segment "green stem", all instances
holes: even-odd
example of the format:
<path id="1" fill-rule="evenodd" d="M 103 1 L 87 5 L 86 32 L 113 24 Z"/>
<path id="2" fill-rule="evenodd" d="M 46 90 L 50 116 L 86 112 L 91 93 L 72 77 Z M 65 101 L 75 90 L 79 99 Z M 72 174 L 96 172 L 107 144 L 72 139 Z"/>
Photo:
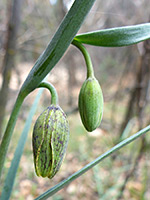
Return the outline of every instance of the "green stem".
<path id="1" fill-rule="evenodd" d="M 23 89 L 29 93 L 33 91 L 52 69 L 60 59 L 63 55 L 69 46 L 79 29 L 88 12 L 89 12 L 92 6 L 96 0 L 75 0 L 70 9 L 64 18 L 62 22 L 56 32 L 54 36 L 43 53 L 39 58 L 30 72 L 22 87 L 22 91 Z"/>
<path id="2" fill-rule="evenodd" d="M 51 95 L 51 104 L 57 105 L 58 103 L 58 95 L 56 90 L 54 86 L 51 84 L 47 82 L 41 82 L 38 86 L 38 88 L 42 87 L 46 88 L 50 91 Z"/>
<path id="3" fill-rule="evenodd" d="M 85 59 L 86 64 L 87 68 L 87 78 L 92 77 L 94 77 L 94 72 L 92 63 L 91 58 L 88 52 L 84 46 L 79 42 L 75 40 L 74 41 L 73 39 L 72 44 L 78 48 L 82 53 Z"/>
<path id="4" fill-rule="evenodd" d="M 0 147 L 0 176 L 1 178 L 2 171 L 4 164 L 5 159 L 7 152 L 8 148 L 11 138 L 13 132 L 17 119 L 21 106 L 26 96 L 26 95 L 20 92 L 18 96 L 15 104 L 10 117 L 7 127 L 2 140 Z"/>
<path id="5" fill-rule="evenodd" d="M 46 49 L 43 53 L 39 58 L 30 72 L 23 85 L 22 86 L 20 94 L 25 92 L 27 94 L 24 96 L 19 95 L 17 99 L 5 132 L 0 148 L 0 174 L 1 176 L 2 169 L 7 151 L 8 147 L 11 137 L 17 118 L 20 109 L 24 99 L 27 95 L 35 89 L 36 89 L 39 84 L 46 76 L 61 58 L 67 49 L 80 27 L 87 14 L 90 10 L 95 1 L 96 0 L 75 0 L 71 8 L 65 17 L 57 31 L 51 41 L 48 45 Z"/>
<path id="6" fill-rule="evenodd" d="M 2 200 L 11 199 L 11 194 L 15 180 L 17 171 L 18 169 L 21 157 L 24 150 L 24 147 L 26 143 L 27 137 L 28 139 L 29 130 L 30 130 L 33 118 L 34 115 L 37 109 L 39 101 L 43 91 L 43 89 L 40 89 L 37 94 L 35 99 L 30 110 L 26 121 L 25 124 L 24 128 L 22 132 L 19 140 L 15 151 L 14 154 L 13 160 L 11 161 L 11 165 L 8 171 L 4 184 L 3 189 L 1 193 L 0 199 Z"/>
<path id="7" fill-rule="evenodd" d="M 36 200 L 41 200 L 46 199 L 51 196 L 53 195 L 60 190 L 83 174 L 93 167 L 106 158 L 126 145 L 130 143 L 142 135 L 149 131 L 150 131 L 150 125 L 136 133 L 123 141 L 116 145 L 112 148 L 97 158 L 93 161 L 88 164 L 80 170 L 76 172 L 70 176 L 66 179 L 62 181 L 38 197 L 37 196 Z"/>

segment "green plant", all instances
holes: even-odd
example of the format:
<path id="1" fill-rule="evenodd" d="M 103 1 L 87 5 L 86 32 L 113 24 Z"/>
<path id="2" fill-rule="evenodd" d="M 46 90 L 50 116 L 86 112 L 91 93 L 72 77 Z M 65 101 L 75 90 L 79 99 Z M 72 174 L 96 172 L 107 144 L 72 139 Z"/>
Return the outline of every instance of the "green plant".
<path id="1" fill-rule="evenodd" d="M 94 75 L 94 72 L 91 59 L 85 47 L 80 43 L 74 40 L 73 40 L 72 44 L 79 48 L 83 54 L 86 62 L 87 70 L 87 78 L 83 84 L 80 91 L 78 105 L 79 103 L 79 110 L 82 122 L 87 131 L 91 132 L 97 128 L 99 126 L 102 119 L 103 111 L 103 96 L 101 88 L 97 80 Z"/>
<path id="2" fill-rule="evenodd" d="M 36 175 L 44 177 L 53 178 L 54 176 L 58 171 L 61 165 L 67 146 L 69 138 L 69 125 L 64 112 L 60 107 L 58 104 L 58 97 L 57 93 L 55 89 L 51 84 L 45 82 L 41 82 L 38 87 L 45 87 L 49 89 L 51 94 L 51 104 L 47 109 L 43 111 L 36 121 L 33 131 L 33 136 L 32 140 L 33 146 L 34 160 Z"/>
<path id="3" fill-rule="evenodd" d="M 77 32 L 79 29 L 85 17 L 96 0 L 75 0 L 74 3 L 69 11 L 58 29 L 53 38 L 44 52 L 39 58 L 32 69 L 21 88 L 19 93 L 11 115 L 5 132 L 3 138 L 0 148 L 0 175 L 1 175 L 7 151 L 12 135 L 17 119 L 20 109 L 24 100 L 31 92 L 37 88 L 41 82 L 52 69 L 60 59 L 66 50 L 73 40 L 78 42 L 87 44 L 92 45 L 107 47 L 117 47 L 131 45 L 145 40 L 150 38 L 150 23 L 138 25 L 118 28 L 103 30 L 98 31 L 89 33 L 81 34 L 76 36 Z M 45 199 L 52 195 L 68 184 L 72 181 L 80 176 L 88 170 L 113 153 L 129 143 L 133 141 L 142 135 L 150 130 L 150 126 L 149 126 L 135 134 L 127 139 L 126 139 L 87 165 L 83 168 L 55 186 L 37 198 L 38 199 Z M 8 198 L 10 197 L 12 185 L 11 180 L 7 179 L 7 182 L 3 190 L 8 194 Z M 9 172 L 13 180 L 15 177 L 15 173 L 12 171 Z M 19 162 L 22 152 L 18 152 L 20 153 L 19 158 L 15 158 Z M 85 57 L 87 64 L 89 63 L 89 60 Z M 6 199 L 4 194 L 1 199 Z M 9 189 L 7 186 L 9 183 L 11 186 Z M 19 146 L 17 151 L 23 147 Z"/>

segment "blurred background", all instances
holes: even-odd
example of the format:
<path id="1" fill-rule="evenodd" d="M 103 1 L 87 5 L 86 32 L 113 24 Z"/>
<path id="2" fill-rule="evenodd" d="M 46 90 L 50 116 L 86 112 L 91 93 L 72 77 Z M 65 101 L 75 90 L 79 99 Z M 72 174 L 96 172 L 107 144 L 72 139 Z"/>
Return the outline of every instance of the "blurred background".
<path id="1" fill-rule="evenodd" d="M 150 123 L 150 41 L 146 41 L 134 46 L 115 48 L 107 48 L 86 46 L 92 58 L 95 74 L 100 83 L 104 97 L 104 111 L 102 123 L 98 129 L 91 133 L 87 132 L 82 125 L 78 111 L 78 97 L 80 89 L 86 77 L 86 69 L 83 57 L 79 51 L 71 45 L 63 57 L 48 76 L 48 80 L 55 86 L 58 92 L 60 105 L 67 114 L 70 125 L 70 137 L 66 156 L 59 172 L 52 180 L 37 177 L 34 171 L 32 148 L 32 132 L 35 121 L 40 113 L 50 105 L 50 97 L 49 92 L 45 89 L 35 114 L 32 125 L 20 164 L 12 194 L 11 199 L 25 200 L 31 200 L 41 194 L 48 189 L 78 170 L 98 156 L 108 150 L 120 141 L 124 139 L 146 126 Z M 54 34 L 61 21 L 70 7 L 73 1 L 69 0 L 45 0 L 41 2 L 40 0 L 1 0 L 0 3 L 0 106 L 0 137 L 1 139 L 19 90 L 36 60 L 44 50 Z M 95 200 L 99 199 L 104 200 L 117 200 L 121 199 L 126 200 L 146 200 L 150 199 L 150 178 L 149 174 L 150 164 L 150 136 L 148 134 L 143 137 L 130 144 L 111 156 L 63 189 L 49 199 L 56 200 Z M 79 31 L 80 33 L 108 28 L 146 23 L 150 21 L 150 1 L 144 0 L 109 0 L 105 1 L 101 0 L 97 0 L 87 17 Z M 9 149 L 2 178 L 2 182 L 4 181 L 12 159 L 16 147 L 30 109 L 38 90 L 34 90 L 25 100 L 18 119 Z"/>

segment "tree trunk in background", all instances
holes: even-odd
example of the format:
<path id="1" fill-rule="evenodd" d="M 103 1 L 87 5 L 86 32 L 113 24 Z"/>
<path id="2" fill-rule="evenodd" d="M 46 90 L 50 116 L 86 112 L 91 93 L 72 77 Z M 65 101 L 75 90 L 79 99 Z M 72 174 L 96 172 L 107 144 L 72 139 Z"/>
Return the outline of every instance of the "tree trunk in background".
<path id="1" fill-rule="evenodd" d="M 56 12 L 55 10 L 56 14 L 55 14 L 59 22 L 60 23 L 64 17 L 66 13 L 65 7 L 63 1 L 64 0 L 58 0 L 56 6 Z M 59 16 L 58 14 L 59 12 Z"/>
<path id="2" fill-rule="evenodd" d="M 147 119 L 145 116 L 146 116 L 146 106 L 149 105 L 150 101 L 150 40 L 146 40 L 148 41 L 144 41 L 143 51 L 141 57 L 140 56 L 140 61 L 136 75 L 136 81 L 134 90 L 132 92 L 124 122 L 122 125 L 121 129 L 121 133 L 125 128 L 129 120 L 135 115 L 137 116 L 139 125 L 139 130 L 146 126 L 150 123 L 150 118 L 149 114 Z M 132 168 L 127 173 L 126 171 L 126 176 L 124 180 L 124 182 L 121 188 L 120 189 L 120 193 L 117 199 L 117 200 L 121 200 L 123 196 L 123 193 L 126 188 L 127 183 L 131 177 L 132 176 L 133 176 L 138 167 L 140 162 L 143 157 L 143 155 L 145 152 L 145 148 L 147 148 L 148 144 L 148 142 L 144 136 L 140 138 L 141 140 L 140 149 L 138 150 L 138 154 L 134 162 L 135 162 Z M 130 164 L 133 159 L 132 154 L 129 160 Z M 136 112 L 134 115 L 134 108 L 136 108 Z M 144 158 L 141 162 L 145 162 Z"/>
<path id="3" fill-rule="evenodd" d="M 143 44 L 143 50 L 142 55 L 141 55 L 139 64 L 138 69 L 135 75 L 136 75 L 136 79 L 135 86 L 130 96 L 130 99 L 128 105 L 127 111 L 123 122 L 121 126 L 120 133 L 121 136 L 122 134 L 122 133 L 130 119 L 134 117 L 135 116 L 137 116 L 139 123 L 139 130 L 148 124 L 149 124 L 150 120 L 149 114 L 147 119 L 145 118 L 144 118 L 146 110 L 145 109 L 148 104 L 149 106 L 150 100 L 150 57 L 150 42 L 149 40 L 145 40 Z M 134 111 L 135 109 L 136 111 L 136 112 Z"/>
<path id="4" fill-rule="evenodd" d="M 76 68 L 77 70 L 76 66 L 75 57 L 72 56 L 76 54 L 75 53 L 76 49 L 70 49 L 70 50 L 67 54 L 67 58 L 68 66 L 67 68 L 69 77 L 68 82 L 68 105 L 71 106 L 74 104 L 74 100 L 75 98 L 73 93 L 75 85 L 77 85 L 76 74 Z"/>
<path id="5" fill-rule="evenodd" d="M 11 73 L 13 66 L 14 68 L 16 49 L 16 40 L 19 28 L 20 22 L 21 11 L 21 7 L 23 0 L 13 0 L 12 3 L 10 2 L 9 7 L 10 5 L 9 12 L 10 13 L 8 13 L 10 17 L 9 18 L 7 32 L 6 41 L 5 54 L 3 63 L 2 67 L 3 71 L 2 73 L 3 79 L 2 85 L 0 93 L 0 139 L 2 136 L 2 131 L 3 119 L 4 119 L 7 102 L 9 91 L 9 84 L 11 77 Z"/>
<path id="6" fill-rule="evenodd" d="M 75 87 L 77 81 L 76 80 L 76 75 L 75 77 L 76 71 L 76 70 L 74 58 L 75 57 L 71 56 L 75 54 L 72 52 L 76 51 L 73 49 L 69 51 L 68 51 L 65 57 L 65 64 L 67 65 L 68 77 L 69 75 L 68 84 L 68 103 L 71 107 L 73 104 L 73 100 L 74 98 L 73 93 L 74 85 Z M 58 17 L 59 17 L 58 21 L 61 22 L 61 21 L 64 17 L 67 11 L 65 7 L 64 2 L 63 0 L 59 0 L 57 1 L 56 10 L 56 16 L 58 12 L 59 13 Z"/>

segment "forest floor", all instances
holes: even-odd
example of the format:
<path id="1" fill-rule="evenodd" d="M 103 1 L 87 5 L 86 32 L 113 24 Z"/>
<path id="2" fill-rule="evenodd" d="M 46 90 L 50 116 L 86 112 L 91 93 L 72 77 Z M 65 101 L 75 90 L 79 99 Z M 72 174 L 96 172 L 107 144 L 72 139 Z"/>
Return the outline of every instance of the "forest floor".
<path id="1" fill-rule="evenodd" d="M 103 120 L 100 127 L 91 133 L 87 132 L 84 128 L 81 122 L 78 111 L 68 115 L 68 118 L 70 126 L 70 137 L 66 154 L 64 161 L 60 170 L 54 178 L 52 179 L 37 177 L 34 170 L 32 147 L 32 135 L 33 125 L 37 117 L 49 104 L 50 100 L 49 93 L 46 91 L 42 97 L 32 124 L 20 163 L 12 194 L 10 200 L 32 200 L 72 174 L 77 171 L 103 153 L 115 145 L 118 137 L 118 128 L 125 110 L 125 101 L 116 106 L 119 109 L 120 115 L 116 115 L 115 119 L 112 120 L 112 109 L 113 101 L 107 96 L 118 87 L 114 84 L 107 92 L 105 99 Z M 82 176 L 77 179 L 61 190 L 49 199 L 54 200 L 111 200 L 117 200 L 121 192 L 121 188 L 128 173 L 132 168 L 140 146 L 141 140 L 139 139 L 128 145 L 113 155 L 106 159 Z M 148 183 L 150 184 L 149 170 L 150 166 L 150 150 L 148 150 L 139 162 L 137 169 L 129 180 L 123 193 L 122 200 L 146 200 L 150 199 L 150 191 Z M 70 108 L 68 104 L 69 95 L 68 88 L 68 80 L 67 71 L 62 67 L 60 72 L 57 67 L 48 80 L 52 82 L 55 85 L 60 97 L 60 106 L 67 112 L 76 108 L 78 95 L 82 82 L 84 76 L 81 72 L 77 75 L 79 83 L 74 89 L 73 93 L 73 103 Z M 30 108 L 37 91 L 34 91 L 25 101 L 18 120 L 10 146 L 4 169 L 3 180 L 4 180 L 14 155 L 14 152 Z M 11 97 L 8 103 L 7 112 L 6 123 L 15 100 L 18 89 L 18 85 L 20 85 L 29 71 L 29 64 L 23 64 L 20 74 L 20 81 L 15 73 L 11 81 Z M 124 137 L 125 137 L 136 132 L 136 120 L 133 126 L 132 131 L 128 131 Z"/>

